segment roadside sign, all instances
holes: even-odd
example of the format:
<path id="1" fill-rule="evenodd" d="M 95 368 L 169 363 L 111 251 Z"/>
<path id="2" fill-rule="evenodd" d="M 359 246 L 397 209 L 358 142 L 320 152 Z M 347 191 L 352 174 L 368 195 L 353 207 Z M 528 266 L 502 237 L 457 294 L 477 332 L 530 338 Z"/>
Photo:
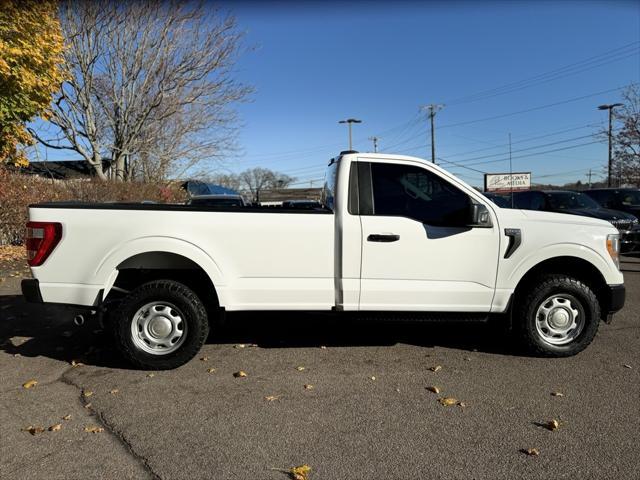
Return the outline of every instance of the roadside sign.
<path id="1" fill-rule="evenodd" d="M 531 185 L 531 172 L 516 172 L 512 173 L 506 173 L 484 174 L 484 190 L 488 192 L 505 192 L 523 190 L 529 190 Z"/>

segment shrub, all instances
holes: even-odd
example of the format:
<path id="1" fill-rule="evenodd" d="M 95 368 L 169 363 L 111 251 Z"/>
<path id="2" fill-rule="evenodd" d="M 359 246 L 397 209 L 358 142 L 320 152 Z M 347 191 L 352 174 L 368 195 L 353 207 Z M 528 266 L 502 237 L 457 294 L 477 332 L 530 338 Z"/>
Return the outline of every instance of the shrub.
<path id="1" fill-rule="evenodd" d="M 122 202 L 134 202 L 146 200 L 162 203 L 183 203 L 186 199 L 186 194 L 178 184 L 129 182 L 120 183 L 90 179 L 54 180 L 32 175 L 19 174 L 0 166 L 0 245 L 12 244 L 17 245 L 23 242 L 25 225 L 28 218 L 28 205 L 48 201 Z"/>

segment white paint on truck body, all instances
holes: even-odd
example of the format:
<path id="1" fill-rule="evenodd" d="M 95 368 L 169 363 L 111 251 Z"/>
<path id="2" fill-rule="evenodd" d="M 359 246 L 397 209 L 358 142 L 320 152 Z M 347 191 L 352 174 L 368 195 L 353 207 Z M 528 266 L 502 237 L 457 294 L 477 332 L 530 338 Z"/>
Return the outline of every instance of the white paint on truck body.
<path id="1" fill-rule="evenodd" d="M 204 270 L 215 287 L 221 306 L 228 310 L 352 310 L 502 312 L 521 278 L 534 266 L 547 259 L 570 256 L 583 259 L 595 267 L 609 285 L 623 284 L 623 277 L 606 250 L 606 236 L 618 232 L 608 222 L 591 218 L 551 213 L 501 209 L 471 187 L 439 167 L 414 157 L 354 153 L 341 156 L 337 165 L 334 213 L 283 213 L 249 211 L 141 210 L 30 207 L 30 221 L 60 222 L 63 227 L 62 239 L 42 266 L 32 268 L 33 276 L 38 279 L 43 301 L 91 306 L 100 302 L 117 280 L 118 267 L 136 255 L 152 252 L 167 252 L 185 257 Z M 416 166 L 436 174 L 487 208 L 493 225 L 489 228 L 471 228 L 454 233 L 447 227 L 433 227 L 404 216 L 351 215 L 347 208 L 350 189 L 349 175 L 353 162 L 396 163 Z M 521 229 L 522 243 L 509 259 L 504 258 L 508 243 L 504 228 Z M 374 243 L 366 241 L 370 234 L 396 234 L 401 239 L 393 243 Z"/>

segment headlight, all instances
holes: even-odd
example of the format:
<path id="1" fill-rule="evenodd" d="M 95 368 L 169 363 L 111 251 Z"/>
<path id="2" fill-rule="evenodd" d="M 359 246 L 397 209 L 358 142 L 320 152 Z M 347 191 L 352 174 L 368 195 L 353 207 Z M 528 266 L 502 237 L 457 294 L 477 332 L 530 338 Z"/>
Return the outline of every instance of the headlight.
<path id="1" fill-rule="evenodd" d="M 617 268 L 620 269 L 619 255 L 620 247 L 620 235 L 616 233 L 617 234 L 608 234 L 607 237 L 606 244 L 607 250 Z"/>

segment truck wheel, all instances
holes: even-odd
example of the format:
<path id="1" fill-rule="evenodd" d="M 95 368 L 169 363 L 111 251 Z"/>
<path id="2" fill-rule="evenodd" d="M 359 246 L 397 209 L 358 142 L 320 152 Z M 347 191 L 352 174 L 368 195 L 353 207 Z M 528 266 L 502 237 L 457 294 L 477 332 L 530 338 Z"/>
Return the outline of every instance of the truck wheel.
<path id="1" fill-rule="evenodd" d="M 600 307 L 597 298 L 589 286 L 574 278 L 563 275 L 542 275 L 530 291 L 523 295 L 521 302 L 515 312 L 514 325 L 524 345 L 531 353 L 543 356 L 562 357 L 575 355 L 587 347 L 596 335 L 600 320 Z"/>
<path id="2" fill-rule="evenodd" d="M 116 343 L 123 356 L 133 364 L 142 369 L 172 369 L 184 364 L 196 355 L 206 340 L 209 330 L 206 309 L 196 294 L 183 284 L 170 280 L 158 280 L 146 283 L 132 291 L 120 304 L 112 316 Z"/>

